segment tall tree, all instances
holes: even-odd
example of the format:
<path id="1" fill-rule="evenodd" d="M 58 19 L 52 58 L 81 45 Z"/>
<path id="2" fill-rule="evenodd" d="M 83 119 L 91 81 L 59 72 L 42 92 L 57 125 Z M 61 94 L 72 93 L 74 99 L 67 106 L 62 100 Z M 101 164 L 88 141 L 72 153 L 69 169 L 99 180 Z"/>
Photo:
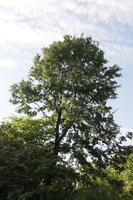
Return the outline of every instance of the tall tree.
<path id="1" fill-rule="evenodd" d="M 109 99 L 116 99 L 116 88 L 119 86 L 116 80 L 120 75 L 120 68 L 116 65 L 109 67 L 106 66 L 107 61 L 104 56 L 104 52 L 99 47 L 98 43 L 94 41 L 89 37 L 84 37 L 82 34 L 80 37 L 76 37 L 65 35 L 63 41 L 54 42 L 48 47 L 42 49 L 42 55 L 36 55 L 34 59 L 34 65 L 30 70 L 28 80 L 23 80 L 19 83 L 11 86 L 11 91 L 12 97 L 10 101 L 14 104 L 18 104 L 17 111 L 20 113 L 24 113 L 30 116 L 35 116 L 41 113 L 47 120 L 47 125 L 45 128 L 45 132 L 49 132 L 51 136 L 46 142 L 52 144 L 53 155 L 57 155 L 62 154 L 62 155 L 69 154 L 71 159 L 80 164 L 85 165 L 85 164 L 89 165 L 88 157 L 96 164 L 104 167 L 108 159 L 108 153 L 112 151 L 113 142 L 119 132 L 119 128 L 115 123 L 113 118 L 112 109 L 107 103 Z"/>

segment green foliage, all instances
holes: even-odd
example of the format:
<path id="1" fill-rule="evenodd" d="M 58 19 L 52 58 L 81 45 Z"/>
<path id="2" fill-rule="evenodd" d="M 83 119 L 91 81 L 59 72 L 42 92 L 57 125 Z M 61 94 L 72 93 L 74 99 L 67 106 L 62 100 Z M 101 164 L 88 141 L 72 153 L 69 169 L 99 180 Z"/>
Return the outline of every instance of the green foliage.
<path id="1" fill-rule="evenodd" d="M 107 100 L 116 98 L 116 89 L 118 86 L 116 79 L 120 76 L 120 68 L 116 65 L 109 67 L 105 66 L 107 62 L 104 56 L 104 52 L 99 48 L 98 43 L 94 41 L 89 37 L 85 37 L 82 35 L 78 38 L 66 35 L 62 42 L 54 42 L 48 47 L 42 49 L 42 55 L 36 55 L 34 61 L 34 65 L 30 70 L 28 80 L 23 80 L 19 83 L 11 86 L 11 91 L 12 97 L 10 101 L 18 106 L 17 109 L 19 113 L 24 113 L 30 116 L 38 115 L 40 112 L 47 120 L 48 125 L 45 129 L 46 133 L 50 132 L 50 136 L 47 142 L 49 142 L 52 137 L 53 145 L 53 152 L 56 156 L 60 153 L 64 156 L 67 152 L 70 156 L 71 161 L 73 160 L 80 165 L 90 165 L 87 158 L 90 157 L 93 162 L 101 167 L 105 167 L 108 163 L 108 155 L 113 151 L 113 147 L 112 143 L 119 132 L 119 128 L 114 121 L 112 112 L 112 108 L 107 105 Z"/>
<path id="2" fill-rule="evenodd" d="M 73 200 L 116 200 L 120 199 L 122 200 L 118 195 L 111 193 L 103 188 L 80 188 L 82 189 L 78 190 Z"/>
<path id="3" fill-rule="evenodd" d="M 41 118 L 34 119 L 30 117 L 17 117 L 13 116 L 6 120 L 1 123 L 1 130 L 2 134 L 6 135 L 15 139 L 21 141 L 29 146 L 39 145 L 43 145 L 48 146 L 48 147 L 50 151 L 50 146 L 52 146 L 53 135 L 52 135 L 53 133 L 51 129 L 49 121 L 47 119 Z"/>
<path id="4" fill-rule="evenodd" d="M 60 157 L 53 156 L 45 146 L 36 145 L 32 146 L 25 145 L 22 141 L 16 140 L 12 137 L 4 136 L 1 133 L 0 138 L 0 197 L 1 200 L 30 200 L 39 199 L 53 200 L 64 199 L 64 200 L 68 199 L 68 192 L 70 199 L 74 190 L 77 180 L 77 176 L 75 172 L 71 168 L 67 167 Z M 55 167 L 54 162 L 59 162 Z"/>
<path id="5" fill-rule="evenodd" d="M 128 195 L 129 194 L 130 197 L 133 198 L 133 154 L 131 154 L 128 158 L 126 164 L 124 166 L 125 169 L 121 172 L 120 177 L 120 179 L 124 181 L 124 193 L 125 191 Z"/>

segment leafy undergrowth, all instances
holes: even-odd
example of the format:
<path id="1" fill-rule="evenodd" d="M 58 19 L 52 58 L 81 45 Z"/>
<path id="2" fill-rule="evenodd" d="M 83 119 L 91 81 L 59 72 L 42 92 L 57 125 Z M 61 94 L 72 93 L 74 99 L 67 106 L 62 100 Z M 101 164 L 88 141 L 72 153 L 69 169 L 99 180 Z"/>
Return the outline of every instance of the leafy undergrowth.
<path id="1" fill-rule="evenodd" d="M 98 189 L 82 188 L 78 190 L 73 199 L 74 200 L 124 200 L 124 198 L 119 196 L 119 195 L 114 193 L 114 194 L 108 192 L 104 190 L 99 188 L 100 189 Z"/>

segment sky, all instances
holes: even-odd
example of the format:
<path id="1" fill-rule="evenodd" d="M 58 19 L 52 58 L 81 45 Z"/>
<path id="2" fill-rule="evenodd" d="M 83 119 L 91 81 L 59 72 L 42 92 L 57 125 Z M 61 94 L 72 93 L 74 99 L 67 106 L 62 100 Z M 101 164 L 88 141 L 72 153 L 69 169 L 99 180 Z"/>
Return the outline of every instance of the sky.
<path id="1" fill-rule="evenodd" d="M 27 76 L 29 68 L 33 66 L 33 60 L 36 53 L 40 53 L 42 48 L 47 46 L 54 41 L 62 40 L 63 36 L 67 34 L 78 36 L 82 33 L 86 36 L 91 36 L 94 40 L 99 41 L 101 49 L 105 51 L 105 56 L 108 61 L 108 66 L 111 66 L 115 64 L 119 65 L 122 69 L 122 76 L 118 81 L 121 86 L 117 91 L 118 95 L 117 99 L 110 102 L 113 108 L 116 122 L 121 127 L 122 131 L 133 131 L 133 84 L 133 11 L 133 1 L 131 0 L 67 0 L 0 0 L 0 120 L 11 115 L 16 115 L 15 110 L 15 106 L 9 103 L 10 93 L 10 85 L 11 85 L 20 81 Z"/>

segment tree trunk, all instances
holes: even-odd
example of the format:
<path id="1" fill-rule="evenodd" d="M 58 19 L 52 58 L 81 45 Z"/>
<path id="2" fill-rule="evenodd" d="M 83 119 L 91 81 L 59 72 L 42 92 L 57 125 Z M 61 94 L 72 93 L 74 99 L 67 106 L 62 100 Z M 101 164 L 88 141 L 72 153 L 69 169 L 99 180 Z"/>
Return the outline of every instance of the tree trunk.
<path id="1" fill-rule="evenodd" d="M 59 128 L 61 121 L 61 115 L 62 113 L 60 109 L 57 113 L 58 113 L 58 116 L 56 124 L 55 133 L 56 131 L 55 137 L 54 150 L 54 155 L 58 156 L 59 151 L 60 139 L 59 141 L 60 135 Z"/>

